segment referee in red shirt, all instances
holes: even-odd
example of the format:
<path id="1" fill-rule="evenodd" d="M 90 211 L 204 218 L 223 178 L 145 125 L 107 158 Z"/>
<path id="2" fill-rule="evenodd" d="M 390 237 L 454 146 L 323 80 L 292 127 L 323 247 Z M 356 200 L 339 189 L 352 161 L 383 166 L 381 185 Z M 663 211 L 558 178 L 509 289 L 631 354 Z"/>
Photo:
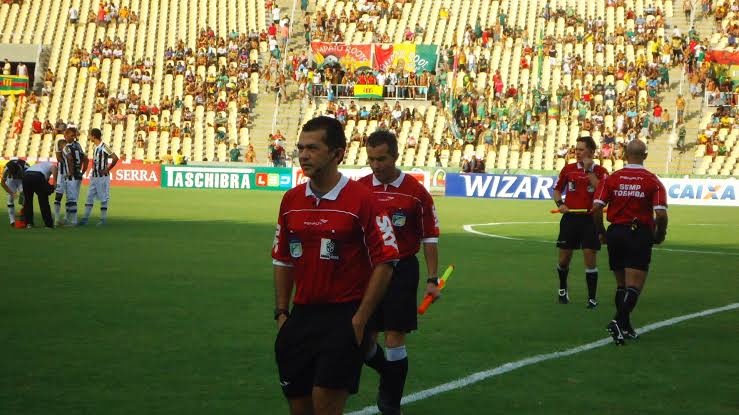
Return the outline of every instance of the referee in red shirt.
<path id="1" fill-rule="evenodd" d="M 427 270 L 426 293 L 438 299 L 439 291 L 437 277 L 439 225 L 432 197 L 426 189 L 414 178 L 400 171 L 395 165 L 399 155 L 396 135 L 386 130 L 377 130 L 367 138 L 367 158 L 373 173 L 359 180 L 375 193 L 382 210 L 390 216 L 398 243 L 400 259 L 395 269 L 387 291 L 375 314 L 376 330 L 385 332 L 385 352 L 376 342 L 377 332 L 372 336 L 375 341 L 366 357 L 366 363 L 380 374 L 380 381 L 377 405 L 382 414 L 400 414 L 400 404 L 408 371 L 408 361 L 405 339 L 406 335 L 417 328 L 417 294 L 419 282 L 419 263 L 416 255 L 423 243 Z"/>
<path id="2" fill-rule="evenodd" d="M 573 250 L 582 249 L 586 271 L 586 280 L 588 291 L 588 298 L 587 308 L 592 309 L 597 307 L 596 295 L 598 275 L 597 262 L 597 254 L 601 246 L 590 212 L 593 205 L 593 196 L 599 184 L 608 174 L 607 170 L 603 167 L 594 163 L 593 157 L 596 149 L 595 141 L 589 135 L 577 139 L 575 150 L 577 162 L 566 165 L 561 171 L 554 187 L 553 198 L 562 215 L 557 243 L 559 250 L 559 260 L 557 270 L 560 283 L 558 294 L 560 304 L 569 304 L 569 297 L 567 281 Z M 583 212 L 571 213 L 572 208 Z M 566 201 L 562 199 L 562 194 L 566 194 Z"/>
<path id="3" fill-rule="evenodd" d="M 617 313 L 613 320 L 606 327 L 617 345 L 623 345 L 625 338 L 636 339 L 637 335 L 630 322 L 630 315 L 635 307 L 649 270 L 652 246 L 663 242 L 666 236 L 668 220 L 667 213 L 667 200 L 665 188 L 655 175 L 644 168 L 643 163 L 646 157 L 646 145 L 638 140 L 634 140 L 626 146 L 627 165 L 603 181 L 597 190 L 593 212 L 593 219 L 601 238 L 608 246 L 610 268 L 614 272 L 617 282 L 617 288 L 615 298 Z M 611 224 L 606 233 L 603 223 L 603 208 L 608 205 L 607 219 Z"/>
<path id="4" fill-rule="evenodd" d="M 286 192 L 281 203 L 272 253 L 276 296 L 275 318 L 279 329 L 275 343 L 275 352 L 281 385 L 293 415 L 342 415 L 347 396 L 357 392 L 360 374 L 370 341 L 365 334 L 365 328 L 377 305 L 383 297 L 398 258 L 397 243 L 390 218 L 381 212 L 373 195 L 365 186 L 350 180 L 337 170 L 344 156 L 346 140 L 342 125 L 332 117 L 317 117 L 304 124 L 297 146 L 301 168 L 310 181 Z M 292 312 L 288 308 L 294 291 Z"/>

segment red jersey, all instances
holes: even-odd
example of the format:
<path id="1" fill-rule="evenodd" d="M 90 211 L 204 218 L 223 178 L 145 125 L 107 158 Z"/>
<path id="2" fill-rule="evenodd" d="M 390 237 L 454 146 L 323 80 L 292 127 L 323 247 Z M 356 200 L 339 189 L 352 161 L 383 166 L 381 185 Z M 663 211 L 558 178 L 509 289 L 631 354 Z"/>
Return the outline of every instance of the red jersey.
<path id="1" fill-rule="evenodd" d="M 666 191 L 660 180 L 652 173 L 647 170 L 641 165 L 633 165 L 629 164 L 622 169 L 617 171 L 605 180 L 601 181 L 595 197 L 594 203 L 608 205 L 607 220 L 613 224 L 631 224 L 634 219 L 645 225 L 654 226 L 653 210 L 667 210 L 667 200 Z"/>
<path id="2" fill-rule="evenodd" d="M 376 196 L 380 206 L 391 218 L 398 245 L 400 257 L 415 255 L 419 250 L 421 242 L 428 243 L 438 243 L 439 231 L 439 224 L 432 197 L 424 187 L 415 179 L 401 172 L 400 176 L 390 184 L 386 185 L 377 180 L 374 175 L 369 175 L 362 178 L 358 181 L 370 188 Z"/>
<path id="3" fill-rule="evenodd" d="M 585 209 L 590 210 L 592 207 L 593 197 L 596 190 L 591 184 L 586 171 L 580 162 L 568 164 L 562 169 L 558 178 L 554 186 L 555 189 L 566 195 L 565 205 L 570 209 Z M 592 170 L 601 182 L 608 176 L 608 171 L 603 167 L 597 164 L 593 164 Z"/>
<path id="4" fill-rule="evenodd" d="M 272 252 L 274 265 L 292 267 L 296 290 L 293 302 L 297 304 L 320 304 L 358 301 L 363 297 L 372 272 L 375 265 L 398 260 L 398 248 L 390 218 L 381 211 L 371 192 L 364 186 L 342 176 L 338 184 L 321 198 L 317 198 L 307 182 L 285 193 L 282 200 Z"/>

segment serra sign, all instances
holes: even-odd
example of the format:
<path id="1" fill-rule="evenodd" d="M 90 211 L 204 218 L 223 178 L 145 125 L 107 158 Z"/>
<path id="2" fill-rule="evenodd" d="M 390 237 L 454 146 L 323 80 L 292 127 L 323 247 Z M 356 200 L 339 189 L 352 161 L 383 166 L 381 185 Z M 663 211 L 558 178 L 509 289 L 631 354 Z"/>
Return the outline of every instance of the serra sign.
<path id="1" fill-rule="evenodd" d="M 117 164 L 111 172 L 111 186 L 146 187 L 160 187 L 161 183 L 161 166 L 157 164 L 129 163 L 122 162 Z M 92 166 L 89 167 L 83 180 L 83 184 L 88 184 L 90 175 L 92 171 Z"/>

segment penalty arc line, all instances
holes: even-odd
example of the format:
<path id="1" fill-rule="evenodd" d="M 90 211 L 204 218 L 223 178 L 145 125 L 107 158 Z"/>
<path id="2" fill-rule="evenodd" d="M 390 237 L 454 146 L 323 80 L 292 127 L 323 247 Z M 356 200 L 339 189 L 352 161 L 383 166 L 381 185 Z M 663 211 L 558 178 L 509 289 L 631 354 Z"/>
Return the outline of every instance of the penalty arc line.
<path id="1" fill-rule="evenodd" d="M 473 227 L 480 226 L 520 225 L 541 224 L 554 224 L 560 222 L 553 222 L 498 222 L 463 225 L 463 228 L 466 232 L 492 238 L 519 241 L 544 243 L 553 244 L 555 241 L 540 240 L 505 236 L 496 234 L 488 233 L 475 230 Z M 651 249 L 658 251 L 675 252 L 700 254 L 723 255 L 739 256 L 739 252 L 717 251 L 690 250 L 659 247 L 655 247 Z M 708 224 L 687 224 L 691 226 L 708 226 Z"/>
<path id="2" fill-rule="evenodd" d="M 562 351 L 536 355 L 528 358 L 506 363 L 500 366 L 487 370 L 474 373 L 468 376 L 405 396 L 402 400 L 402 404 L 407 404 L 429 398 L 436 395 L 465 387 L 492 377 L 497 376 L 531 365 L 568 356 L 602 347 L 612 342 L 612 338 L 609 337 Z M 696 318 L 709 316 L 718 313 L 733 310 L 739 308 L 739 303 L 733 303 L 725 306 L 676 317 L 650 324 L 637 330 L 641 334 L 677 324 L 684 321 Z M 348 413 L 347 415 L 370 415 L 380 413 L 375 406 L 368 406 L 359 410 Z"/>

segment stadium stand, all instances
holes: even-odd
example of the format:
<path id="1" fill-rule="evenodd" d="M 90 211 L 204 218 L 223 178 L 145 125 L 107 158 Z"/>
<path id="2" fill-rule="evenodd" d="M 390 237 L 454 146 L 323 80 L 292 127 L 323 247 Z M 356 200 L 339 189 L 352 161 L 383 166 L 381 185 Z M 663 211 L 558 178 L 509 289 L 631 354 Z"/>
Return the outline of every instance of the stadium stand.
<path id="1" fill-rule="evenodd" d="M 340 103 L 311 103 L 303 119 L 319 114 L 332 114 L 346 121 L 348 137 L 355 136 L 346 159 L 346 164 L 362 164 L 367 160 L 361 137 L 378 127 L 389 128 L 399 134 L 403 165 L 427 165 L 458 166 L 462 159 L 474 155 L 483 159 L 490 168 L 556 170 L 568 161 L 569 150 L 579 135 L 590 134 L 600 143 L 601 162 L 610 169 L 621 167 L 620 150 L 626 140 L 651 136 L 668 116 L 668 111 L 653 111 L 659 95 L 669 84 L 668 70 L 679 62 L 670 51 L 664 57 L 662 51 L 670 36 L 665 37 L 665 20 L 673 15 L 672 1 L 515 1 L 423 2 L 419 1 L 383 2 L 318 0 L 309 23 L 310 39 L 355 42 L 435 43 L 441 45 L 441 65 L 432 79 L 431 102 L 395 102 L 394 97 L 386 96 L 388 104 Z M 326 75 L 326 71 L 315 67 L 296 68 L 293 78 L 307 80 L 319 77 L 319 96 L 325 95 L 325 85 L 337 79 L 347 79 L 347 73 Z M 358 74 L 348 73 L 349 82 L 359 83 Z M 400 106 L 400 119 L 387 107 Z M 395 77 L 409 76 L 398 72 Z"/>
<path id="2" fill-rule="evenodd" d="M 201 0 L 136 0 L 124 1 L 115 6 L 111 3 L 98 3 L 88 0 L 64 0 L 57 2 L 45 0 L 40 2 L 0 3 L 0 43 L 37 44 L 51 45 L 51 56 L 43 93 L 37 100 L 8 97 L 0 115 L 0 135 L 8 138 L 0 143 L 0 155 L 45 159 L 52 157 L 53 132 L 32 132 L 33 117 L 45 121 L 66 120 L 75 122 L 83 132 L 81 144 L 88 146 L 85 132 L 94 127 L 101 128 L 110 140 L 114 150 L 128 159 L 155 160 L 180 150 L 191 160 L 226 160 L 227 145 L 224 135 L 245 148 L 250 142 L 248 123 L 238 109 L 243 106 L 232 82 L 251 96 L 259 92 L 259 67 L 268 44 L 258 35 L 267 29 L 264 0 L 220 0 L 216 2 Z M 199 94 L 190 92 L 212 92 L 202 104 L 197 106 Z M 189 125 L 182 121 L 188 107 L 194 114 Z M 218 76 L 214 92 L 210 78 Z M 220 45 L 228 48 L 226 54 L 220 54 Z M 75 14 L 80 15 L 78 24 L 72 21 Z M 227 74 L 229 83 L 219 78 Z M 248 66 L 248 77 L 241 73 Z"/>

